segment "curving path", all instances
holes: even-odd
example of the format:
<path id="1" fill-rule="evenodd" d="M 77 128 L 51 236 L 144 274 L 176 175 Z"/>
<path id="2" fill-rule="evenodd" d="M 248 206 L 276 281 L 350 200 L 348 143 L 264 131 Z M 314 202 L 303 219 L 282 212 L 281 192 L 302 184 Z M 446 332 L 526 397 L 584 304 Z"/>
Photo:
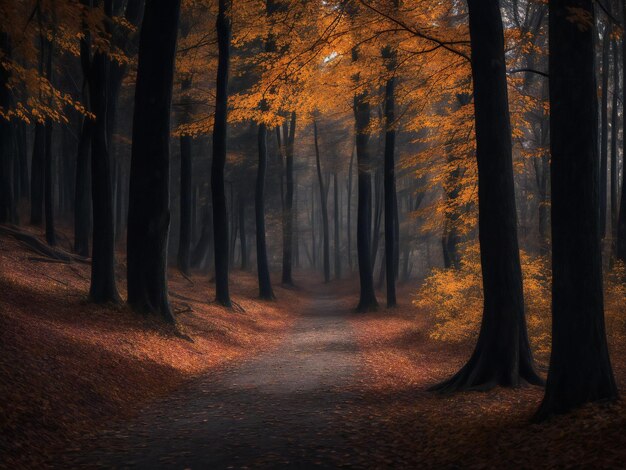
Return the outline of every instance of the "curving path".
<path id="1" fill-rule="evenodd" d="M 277 467 L 308 468 L 312 467 L 331 468 L 350 460 L 350 429 L 343 419 L 358 399 L 349 389 L 359 371 L 359 357 L 345 308 L 339 308 L 337 298 L 316 295 L 317 299 L 306 308 L 278 348 L 231 368 L 195 381 L 172 395 L 149 406 L 133 422 L 125 424 L 123 429 L 113 429 L 98 437 L 98 449 L 74 461 L 74 465 L 94 467 L 185 468 L 268 468 Z"/>

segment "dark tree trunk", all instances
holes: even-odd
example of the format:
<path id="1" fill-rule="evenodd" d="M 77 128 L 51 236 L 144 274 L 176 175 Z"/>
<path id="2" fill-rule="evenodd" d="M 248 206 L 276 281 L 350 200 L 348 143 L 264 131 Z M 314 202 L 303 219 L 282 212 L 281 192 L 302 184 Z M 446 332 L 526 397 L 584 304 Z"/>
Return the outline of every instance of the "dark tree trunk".
<path id="1" fill-rule="evenodd" d="M 203 210 L 203 217 L 201 234 L 199 239 L 191 254 L 191 267 L 198 268 L 211 264 L 207 262 L 207 257 L 211 252 L 211 246 L 213 239 L 213 216 L 212 218 L 213 210 L 207 205 Z"/>
<path id="2" fill-rule="evenodd" d="M 593 41 L 594 27 L 577 25 L 570 17 L 572 7 L 579 9 L 593 21 L 594 9 L 592 0 L 551 0 L 549 4 L 549 20 L 550 64 L 549 69 L 551 120 L 552 241 L 553 245 L 552 270 L 553 281 L 552 294 L 552 350 L 545 397 L 535 418 L 542 419 L 554 413 L 562 413 L 587 402 L 616 398 L 617 391 L 611 367 L 605 333 L 603 298 L 601 246 L 600 234 L 597 147 L 597 103 Z"/>
<path id="3" fill-rule="evenodd" d="M 316 165 L 320 195 L 322 217 L 323 235 L 323 262 L 324 282 L 330 282 L 330 253 L 329 226 L 327 202 L 327 192 L 324 183 L 321 166 L 318 138 L 318 133 L 316 121 L 314 121 L 314 139 L 316 159 Z"/>
<path id="4" fill-rule="evenodd" d="M 294 161 L 294 145 L 296 122 L 296 114 L 294 110 L 291 115 L 289 131 L 286 135 L 287 141 L 285 145 L 286 169 L 286 184 L 285 203 L 283 213 L 283 250 L 282 273 L 282 283 L 288 285 L 293 285 L 292 273 L 293 243 L 293 217 L 294 175 L 293 176 Z"/>
<path id="5" fill-rule="evenodd" d="M 616 257 L 626 264 L 626 117 L 623 112 L 622 127 L 623 131 L 622 146 L 622 176 L 620 205 L 617 223 Z M 622 34 L 622 75 L 623 79 L 622 88 L 622 96 L 626 95 L 626 38 Z M 626 25 L 626 6 L 622 5 L 622 24 Z M 623 105 L 623 109 L 626 110 L 626 105 Z"/>
<path id="6" fill-rule="evenodd" d="M 53 169 L 52 140 L 53 126 L 52 122 L 48 120 L 44 126 L 44 203 L 45 225 L 45 235 L 47 243 L 51 246 L 56 245 L 56 241 L 54 223 L 54 192 Z M 45 73 L 45 78 L 52 84 L 52 63 L 53 47 L 51 42 L 47 40 L 42 44 L 45 46 L 42 52 L 46 56 Z"/>
<path id="7" fill-rule="evenodd" d="M 601 114 L 600 173 L 600 232 L 603 239 L 606 235 L 607 198 L 608 156 L 609 135 L 608 128 L 608 108 L 609 78 L 610 72 L 609 61 L 611 26 L 607 24 L 604 35 L 602 50 L 602 91 Z"/>
<path id="8" fill-rule="evenodd" d="M 383 173 L 377 168 L 374 178 L 374 216 L 372 236 L 372 253 L 371 257 L 372 269 L 375 268 L 380 241 L 380 232 L 384 202 L 383 203 L 384 191 L 384 178 Z"/>
<path id="9" fill-rule="evenodd" d="M 169 195 L 169 167 L 170 113 L 180 4 L 180 0 L 174 0 L 163 3 L 153 0 L 146 0 L 144 19 L 140 36 L 133 127 L 133 138 L 130 181 L 128 229 L 128 301 L 135 311 L 160 314 L 166 321 L 174 322 L 168 299 L 167 282 L 167 247 L 170 218 Z"/>
<path id="10" fill-rule="evenodd" d="M 311 239 L 312 244 L 311 254 L 312 260 L 311 267 L 315 268 L 317 265 L 317 246 L 316 242 L 315 221 L 315 213 L 316 215 L 315 206 L 315 186 L 316 185 L 312 184 L 311 189 L 311 213 L 310 211 Z"/>
<path id="11" fill-rule="evenodd" d="M 245 222 L 245 199 L 240 193 L 238 206 L 239 212 L 239 227 L 240 249 L 241 260 L 240 261 L 240 266 L 242 270 L 246 270 L 248 267 L 248 254 L 246 233 Z"/>
<path id="12" fill-rule="evenodd" d="M 183 135 L 180 138 L 180 153 L 181 165 L 180 188 L 180 230 L 178 254 L 178 268 L 184 273 L 188 275 L 190 267 L 190 252 L 192 240 L 192 216 L 191 212 L 192 206 L 192 167 L 191 148 L 192 140 L 191 136 Z M 187 78 L 182 81 L 181 88 L 186 102 L 189 98 L 186 95 L 191 85 L 191 80 Z M 189 103 L 185 103 L 185 112 L 188 117 L 189 111 Z"/>
<path id="13" fill-rule="evenodd" d="M 618 131 L 618 108 L 619 86 L 619 54 L 617 40 L 612 40 L 613 56 L 613 89 L 612 100 L 611 133 L 611 154 L 610 177 L 611 184 L 610 193 L 610 200 L 611 208 L 610 212 L 611 222 L 611 258 L 613 258 L 615 246 L 618 212 L 618 194 L 619 188 L 618 165 Z"/>
<path id="14" fill-rule="evenodd" d="M 384 256 L 386 277 L 386 285 L 387 307 L 393 307 L 397 305 L 395 279 L 395 262 L 397 250 L 396 221 L 397 208 L 396 201 L 395 158 L 395 142 L 396 138 L 395 121 L 395 75 L 387 79 L 385 91 L 385 138 L 384 161 L 384 192 L 385 218 L 384 222 L 385 238 L 385 252 Z M 396 51 L 387 46 L 383 51 L 383 57 L 387 60 L 387 71 L 393 74 L 396 64 Z"/>
<path id="15" fill-rule="evenodd" d="M 353 107 L 355 118 L 356 146 L 358 177 L 357 239 L 357 248 L 360 285 L 360 298 L 356 311 L 363 312 L 377 309 L 378 304 L 375 294 L 373 278 L 373 267 L 371 261 L 371 248 L 372 212 L 371 207 L 372 199 L 370 158 L 368 146 L 369 137 L 370 107 L 366 92 L 359 92 L 355 94 Z M 353 60 L 357 59 L 357 53 L 353 50 Z"/>
<path id="16" fill-rule="evenodd" d="M 54 218 L 54 192 L 53 169 L 52 138 L 53 124 L 49 122 L 45 125 L 45 138 L 44 142 L 45 152 L 45 180 L 44 188 L 45 228 L 45 235 L 48 245 L 55 246 L 56 242 Z"/>
<path id="17" fill-rule="evenodd" d="M 255 195 L 256 246 L 257 256 L 257 269 L 259 288 L 259 295 L 261 299 L 268 300 L 273 300 L 275 297 L 272 289 L 268 262 L 266 242 L 265 219 L 265 183 L 267 164 L 267 128 L 265 123 L 258 124 L 258 165 Z"/>
<path id="18" fill-rule="evenodd" d="M 211 183 L 213 207 L 213 216 L 215 260 L 216 301 L 222 305 L 228 307 L 232 306 L 229 291 L 229 247 L 228 218 L 224 180 L 224 169 L 226 161 L 228 93 L 231 27 L 231 22 L 227 11 L 230 6 L 228 0 L 219 0 L 219 11 L 216 24 L 219 54 L 217 74 L 215 120 L 213 132 L 213 154 L 211 176 Z"/>
<path id="19" fill-rule="evenodd" d="M 30 224 L 40 226 L 43 221 L 44 179 L 45 151 L 45 124 L 38 122 L 35 126 L 35 132 L 33 146 L 31 165 L 31 203 Z"/>
<path id="20" fill-rule="evenodd" d="M 90 152 L 93 123 L 89 117 L 83 117 L 82 120 L 77 151 L 74 204 L 74 251 L 82 256 L 89 256 L 89 242 L 91 223 L 91 203 Z M 89 110 L 89 78 L 91 63 L 89 43 L 87 37 L 81 41 L 81 64 L 83 75 L 83 84 L 82 97 Z"/>
<path id="21" fill-rule="evenodd" d="M 521 271 L 517 238 L 517 229 L 513 173 L 511 133 L 508 104 L 503 31 L 499 1 L 468 0 L 474 97 L 478 169 L 479 233 L 483 282 L 484 306 L 481 329 L 475 350 L 466 365 L 450 379 L 434 387 L 437 391 L 448 392 L 472 389 L 488 389 L 494 386 L 518 386 L 522 380 L 535 384 L 543 383 L 534 370 L 525 321 Z"/>
<path id="22" fill-rule="evenodd" d="M 354 146 L 351 154 L 347 187 L 347 247 L 348 263 L 350 271 L 352 272 L 352 222 L 351 217 L 352 209 L 351 211 L 352 199 L 352 185 L 353 165 L 355 150 Z"/>
<path id="23" fill-rule="evenodd" d="M 340 206 L 339 197 L 340 193 L 338 185 L 338 175 L 336 171 L 333 176 L 334 190 L 333 201 L 334 199 L 334 263 L 335 279 L 341 279 L 341 259 L 340 226 Z"/>
<path id="24" fill-rule="evenodd" d="M 28 165 L 27 125 L 23 122 L 18 122 L 18 151 L 20 163 L 19 175 L 20 181 L 20 198 L 25 200 L 29 199 L 30 189 Z"/>
<path id="25" fill-rule="evenodd" d="M 6 223 L 15 222 L 15 200 L 13 192 L 13 163 L 14 165 L 13 131 L 15 124 L 0 117 L 0 217 L 0 223 Z M 8 84 L 10 76 L 8 70 L 0 65 L 0 108 L 7 109 L 11 107 L 11 96 Z M 3 54 L 8 56 L 10 52 L 10 44 L 8 34 L 4 32 L 0 32 L 0 49 Z"/>
<path id="26" fill-rule="evenodd" d="M 89 85 L 91 108 L 96 117 L 92 130 L 91 149 L 91 179 L 93 218 L 93 238 L 90 297 L 95 303 L 119 302 L 119 296 L 115 281 L 114 222 L 111 165 L 109 155 L 107 137 L 107 88 L 108 60 L 104 52 L 96 52 L 93 59 Z M 105 13 L 110 16 L 112 10 L 111 5 L 111 0 L 106 0 L 105 5 Z"/>
<path id="27" fill-rule="evenodd" d="M 35 133 L 31 166 L 31 205 L 30 224 L 40 226 L 43 221 L 44 192 L 45 152 L 45 142 L 46 126 L 45 122 L 37 122 L 35 128 Z M 44 63 L 45 58 L 44 54 L 45 48 L 45 41 L 42 33 L 40 33 L 39 70 L 40 75 L 44 75 L 45 68 Z"/>

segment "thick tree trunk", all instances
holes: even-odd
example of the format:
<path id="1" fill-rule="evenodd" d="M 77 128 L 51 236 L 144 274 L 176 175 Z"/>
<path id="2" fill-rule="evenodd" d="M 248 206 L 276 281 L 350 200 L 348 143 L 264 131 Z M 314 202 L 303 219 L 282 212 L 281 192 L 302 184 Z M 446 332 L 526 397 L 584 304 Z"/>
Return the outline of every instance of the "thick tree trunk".
<path id="1" fill-rule="evenodd" d="M 32 154 L 31 167 L 31 195 L 30 197 L 31 201 L 30 224 L 40 226 L 43 221 L 44 187 L 45 148 L 45 124 L 37 122 L 35 126 L 35 131 Z"/>
<path id="2" fill-rule="evenodd" d="M 146 0 L 144 18 L 140 38 L 133 124 L 133 138 L 130 180 L 128 231 L 128 301 L 134 310 L 144 313 L 156 313 L 169 322 L 174 322 L 168 299 L 167 282 L 167 253 L 170 218 L 169 193 L 169 169 L 170 113 L 180 4 L 180 0 L 173 0 L 162 4 L 156 0 Z"/>
<path id="3" fill-rule="evenodd" d="M 394 266 L 397 252 L 396 219 L 397 210 L 396 201 L 395 158 L 395 143 L 396 139 L 395 120 L 395 75 L 387 79 L 385 91 L 385 139 L 384 162 L 384 192 L 385 218 L 384 222 L 385 240 L 385 252 L 384 256 L 386 277 L 386 287 L 387 307 L 393 307 L 397 305 L 396 295 L 395 274 L 396 270 Z M 387 61 L 387 71 L 393 74 L 396 64 L 396 51 L 388 47 L 383 50 L 383 56 Z"/>
<path id="4" fill-rule="evenodd" d="M 334 196 L 333 194 L 334 208 L 334 272 L 336 280 L 341 278 L 341 262 L 340 221 L 341 220 L 340 213 L 340 203 L 339 198 L 340 192 L 338 186 L 338 175 L 336 171 L 333 176 Z"/>
<path id="5" fill-rule="evenodd" d="M 370 159 L 368 146 L 369 136 L 370 106 L 365 92 L 361 92 L 354 95 L 354 110 L 356 129 L 356 146 L 358 177 L 357 239 L 357 248 L 360 285 L 360 298 L 356 311 L 363 312 L 377 309 L 378 305 L 375 294 L 373 278 L 373 267 L 371 261 L 371 246 L 372 212 L 371 207 L 372 199 Z"/>
<path id="6" fill-rule="evenodd" d="M 283 213 L 283 249 L 282 272 L 282 283 L 288 285 L 293 285 L 292 272 L 293 244 L 293 217 L 294 175 L 293 176 L 294 162 L 294 145 L 296 122 L 296 112 L 294 111 L 291 116 L 288 134 L 286 136 L 287 141 L 285 145 L 286 169 L 286 184 L 285 203 Z"/>
<path id="7" fill-rule="evenodd" d="M 217 74 L 215 120 L 213 132 L 213 155 L 211 175 L 211 183 L 213 207 L 213 217 L 215 260 L 216 301 L 222 305 L 228 307 L 232 306 L 229 291 L 229 246 L 228 219 L 224 179 L 224 169 L 226 161 L 228 92 L 231 28 L 231 22 L 227 11 L 230 7 L 228 0 L 219 0 L 219 11 L 216 24 L 219 54 Z"/>
<path id="8" fill-rule="evenodd" d="M 322 173 L 319 148 L 317 123 L 314 120 L 314 142 L 316 158 L 316 165 L 320 195 L 321 210 L 322 214 L 323 238 L 323 264 L 324 280 L 326 283 L 330 281 L 330 251 L 329 228 L 327 201 L 327 194 Z"/>
<path id="9" fill-rule="evenodd" d="M 96 116 L 92 132 L 91 149 L 92 197 L 93 219 L 93 239 L 90 299 L 95 303 L 118 302 L 119 296 L 115 282 L 114 222 L 111 165 L 108 149 L 107 134 L 107 68 L 108 60 L 104 52 L 96 52 L 93 59 L 89 88 L 92 111 Z M 105 5 L 105 14 L 110 15 L 112 10 L 111 5 L 111 0 L 106 0 Z"/>
<path id="10" fill-rule="evenodd" d="M 498 1 L 468 0 L 475 113 L 478 171 L 479 223 L 479 236 L 483 282 L 484 306 L 481 329 L 475 350 L 466 365 L 450 379 L 434 387 L 437 391 L 448 392 L 472 389 L 488 389 L 494 386 L 518 386 L 522 380 L 535 384 L 543 383 L 535 372 L 525 323 L 521 270 L 519 257 L 512 157 L 511 131 L 509 115 L 502 21 Z"/>
<path id="11" fill-rule="evenodd" d="M 552 270 L 553 281 L 552 294 L 552 351 L 545 395 L 536 417 L 542 419 L 554 413 L 562 413 L 587 402 L 616 398 L 617 390 L 611 367 L 605 333 L 603 298 L 601 244 L 600 235 L 597 147 L 597 103 L 593 39 L 594 9 L 592 0 L 551 0 L 549 4 L 549 17 L 550 65 L 549 69 L 551 120 L 552 241 L 553 245 Z M 590 17 L 590 23 L 581 25 L 571 19 L 570 12 L 574 7 Z"/>
<path id="12" fill-rule="evenodd" d="M 265 182 L 267 166 L 267 125 L 261 122 L 258 126 L 258 164 L 255 195 L 256 246 L 257 256 L 257 270 L 259 289 L 259 298 L 266 300 L 273 300 L 275 297 L 272 289 L 268 262 L 266 242 L 265 217 Z"/>

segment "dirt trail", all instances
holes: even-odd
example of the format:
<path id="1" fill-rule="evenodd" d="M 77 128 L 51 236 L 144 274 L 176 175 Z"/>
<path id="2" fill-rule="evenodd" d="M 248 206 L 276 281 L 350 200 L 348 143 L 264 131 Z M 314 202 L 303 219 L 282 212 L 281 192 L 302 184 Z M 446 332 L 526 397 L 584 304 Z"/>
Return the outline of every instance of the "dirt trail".
<path id="1" fill-rule="evenodd" d="M 356 396 L 347 391 L 359 372 L 359 354 L 348 319 L 349 311 L 340 305 L 338 298 L 315 292 L 314 299 L 300 315 L 293 328 L 278 348 L 241 364 L 196 381 L 172 395 L 149 406 L 132 422 L 121 425 L 97 437 L 97 450 L 70 459 L 73 464 L 102 467 L 179 468 L 227 468 L 288 466 L 297 468 L 320 467 L 335 467 L 342 461 L 350 461 L 349 431 L 342 426 L 339 417 L 355 406 Z"/>

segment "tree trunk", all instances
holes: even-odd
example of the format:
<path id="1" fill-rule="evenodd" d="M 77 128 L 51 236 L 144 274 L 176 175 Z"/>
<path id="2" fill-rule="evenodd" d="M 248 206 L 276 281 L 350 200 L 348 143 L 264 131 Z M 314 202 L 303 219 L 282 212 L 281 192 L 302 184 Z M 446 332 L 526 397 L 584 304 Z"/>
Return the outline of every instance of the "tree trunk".
<path id="1" fill-rule="evenodd" d="M 522 380 L 535 384 L 543 383 L 534 370 L 525 321 L 521 270 L 518 248 L 511 137 L 502 21 L 498 1 L 468 0 L 474 97 L 478 172 L 479 236 L 483 282 L 484 306 L 481 329 L 475 350 L 466 365 L 455 376 L 432 389 L 444 392 L 473 389 L 488 389 L 494 386 L 518 386 Z"/>
<path id="2" fill-rule="evenodd" d="M 618 163 L 618 125 L 618 108 L 619 86 L 619 54 L 617 40 L 612 40 L 613 56 L 613 92 L 612 96 L 611 137 L 611 154 L 610 177 L 611 184 L 610 187 L 610 203 L 611 231 L 610 235 L 611 243 L 611 260 L 614 256 L 615 244 L 618 214 L 618 196 L 619 186 Z"/>
<path id="3" fill-rule="evenodd" d="M 395 262 L 397 250 L 396 221 L 397 208 L 396 201 L 395 158 L 395 143 L 396 139 L 395 120 L 395 76 L 391 75 L 387 80 L 385 91 L 385 138 L 384 161 L 384 192 L 385 218 L 384 222 L 385 238 L 385 252 L 384 256 L 386 277 L 386 285 L 387 307 L 393 307 L 397 305 L 395 280 L 396 276 Z M 387 71 L 392 74 L 396 66 L 396 51 L 389 47 L 385 47 L 382 53 L 383 57 L 387 62 Z"/>
<path id="4" fill-rule="evenodd" d="M 90 160 L 91 135 L 94 122 L 88 117 L 83 117 L 80 130 L 80 134 L 77 151 L 74 204 L 74 251 L 81 256 L 89 256 L 89 241 L 91 225 L 91 199 L 89 195 L 91 191 Z M 89 98 L 89 77 L 91 64 L 90 51 L 90 45 L 88 41 L 88 34 L 80 44 L 80 56 L 83 75 L 83 83 L 82 96 L 87 109 L 90 109 Z"/>
<path id="5" fill-rule="evenodd" d="M 293 233 L 293 206 L 294 184 L 293 170 L 294 164 L 294 145 L 296 122 L 296 112 L 291 112 L 291 117 L 288 135 L 286 137 L 287 141 L 285 145 L 286 169 L 286 186 L 285 203 L 283 213 L 283 250 L 282 273 L 282 283 L 288 285 L 293 285 L 292 271 Z"/>
<path id="6" fill-rule="evenodd" d="M 617 225 L 616 257 L 626 264 L 626 117 L 623 112 L 622 124 L 623 128 L 622 149 L 622 177 L 620 203 Z M 623 81 L 622 86 L 622 95 L 626 94 L 626 38 L 622 34 L 622 77 Z M 626 6 L 622 5 L 622 24 L 626 25 Z M 626 110 L 626 105 L 623 105 L 623 109 Z"/>
<path id="7" fill-rule="evenodd" d="M 355 151 L 355 147 L 353 147 L 350 159 L 348 179 L 347 188 L 347 247 L 348 263 L 350 271 L 352 272 L 352 223 L 351 219 L 352 191 L 352 186 L 353 164 Z"/>
<path id="8" fill-rule="evenodd" d="M 48 245 L 52 246 L 56 245 L 56 241 L 54 223 L 54 200 L 53 167 L 52 140 L 53 124 L 49 119 L 44 126 L 44 203 L 45 225 L 45 235 Z M 43 48 L 42 55 L 45 54 L 46 59 L 45 70 L 45 78 L 52 84 L 52 65 L 53 45 L 49 40 L 45 40 L 42 44 Z"/>
<path id="9" fill-rule="evenodd" d="M 109 156 L 107 137 L 107 88 L 108 60 L 105 53 L 99 51 L 94 54 L 89 86 L 91 106 L 96 118 L 93 125 L 91 145 L 91 154 L 93 226 L 93 241 L 90 298 L 95 303 L 119 302 L 119 296 L 115 282 L 114 223 L 111 164 Z M 105 5 L 105 13 L 110 17 L 112 10 L 112 0 L 106 0 Z"/>
<path id="10" fill-rule="evenodd" d="M 275 297 L 272 289 L 268 262 L 266 242 L 265 219 L 265 182 L 267 166 L 267 128 L 265 123 L 258 124 L 258 164 L 255 195 L 256 246 L 257 256 L 257 271 L 259 287 L 259 295 L 261 299 L 268 300 L 273 300 Z"/>
<path id="11" fill-rule="evenodd" d="M 241 257 L 240 264 L 241 270 L 246 270 L 248 267 L 248 256 L 247 243 L 245 223 L 245 198 L 240 193 L 238 206 L 239 212 L 239 226 L 240 248 L 240 253 Z"/>
<path id="12" fill-rule="evenodd" d="M 213 132 L 213 155 L 211 177 L 211 183 L 213 206 L 216 295 L 216 301 L 222 305 L 228 307 L 232 306 L 229 291 L 229 247 L 228 218 L 224 180 L 224 169 L 226 161 L 228 92 L 231 28 L 231 22 L 227 11 L 230 6 L 228 0 L 219 0 L 219 11 L 216 24 L 219 54 L 217 74 L 215 120 Z"/>
<path id="13" fill-rule="evenodd" d="M 562 413 L 587 402 L 617 398 L 617 391 L 609 358 L 604 321 L 601 247 L 600 233 L 597 149 L 597 103 L 593 40 L 594 8 L 591 0 L 551 0 L 549 4 L 549 17 L 550 65 L 549 70 L 551 117 L 552 242 L 553 246 L 552 269 L 553 282 L 552 293 L 552 351 L 545 395 L 535 419 L 539 420 L 555 413 Z M 570 18 L 572 8 L 577 8 L 590 18 L 590 25 L 578 24 Z"/>
<path id="14" fill-rule="evenodd" d="M 167 253 L 170 218 L 169 195 L 169 165 L 170 113 L 180 4 L 180 0 L 173 0 L 162 4 L 154 0 L 148 0 L 145 5 L 144 18 L 140 36 L 133 125 L 133 140 L 131 162 L 128 228 L 128 302 L 136 312 L 160 314 L 166 321 L 174 322 L 168 299 L 167 282 Z"/>
<path id="15" fill-rule="evenodd" d="M 341 279 L 341 259 L 340 226 L 340 207 L 339 198 L 340 192 L 338 186 L 338 175 L 336 171 L 333 176 L 334 196 L 333 194 L 334 208 L 334 263 L 335 279 Z"/>
<path id="16" fill-rule="evenodd" d="M 360 285 L 360 298 L 356 311 L 363 312 L 377 309 L 378 305 L 375 294 L 373 278 L 373 267 L 371 261 L 371 248 L 372 212 L 371 208 L 372 198 L 370 158 L 368 144 L 369 139 L 370 105 L 367 99 L 367 93 L 363 91 L 355 93 L 353 107 L 355 118 L 356 146 L 358 177 L 357 239 L 357 248 Z M 358 55 L 357 50 L 353 50 L 353 61 L 357 61 Z"/>
<path id="17" fill-rule="evenodd" d="M 10 223 L 15 221 L 15 199 L 13 193 L 13 166 L 14 162 L 13 131 L 15 124 L 0 117 L 0 217 L 0 223 Z M 0 65 L 0 108 L 7 109 L 11 107 L 11 95 L 8 86 L 9 78 L 9 71 Z M 0 50 L 2 54 L 8 56 L 10 52 L 10 40 L 8 34 L 4 32 L 0 32 Z"/>
<path id="18" fill-rule="evenodd" d="M 604 35 L 602 50 L 602 86 L 601 91 L 602 95 L 601 110 L 601 128 L 600 171 L 600 232 L 603 239 L 606 235 L 607 197 L 608 155 L 609 136 L 608 135 L 608 105 L 609 83 L 609 61 L 611 26 L 607 24 Z"/>
<path id="19" fill-rule="evenodd" d="M 180 230 L 178 254 L 178 268 L 185 274 L 189 275 L 190 263 L 190 255 L 192 231 L 192 219 L 191 215 L 192 201 L 192 165 L 191 148 L 192 140 L 191 136 L 183 135 L 180 138 L 180 152 L 181 166 L 180 189 Z M 181 85 L 181 91 L 186 102 L 190 98 L 186 95 L 191 85 L 191 78 L 185 78 Z M 185 102 L 185 113 L 188 117 L 190 110 L 190 104 Z"/>
<path id="20" fill-rule="evenodd" d="M 314 139 L 316 159 L 316 165 L 320 195 L 323 231 L 323 264 L 324 280 L 326 283 L 330 281 L 330 253 L 329 226 L 327 202 L 327 192 L 325 187 L 322 173 L 318 140 L 318 133 L 316 121 L 314 121 Z"/>

